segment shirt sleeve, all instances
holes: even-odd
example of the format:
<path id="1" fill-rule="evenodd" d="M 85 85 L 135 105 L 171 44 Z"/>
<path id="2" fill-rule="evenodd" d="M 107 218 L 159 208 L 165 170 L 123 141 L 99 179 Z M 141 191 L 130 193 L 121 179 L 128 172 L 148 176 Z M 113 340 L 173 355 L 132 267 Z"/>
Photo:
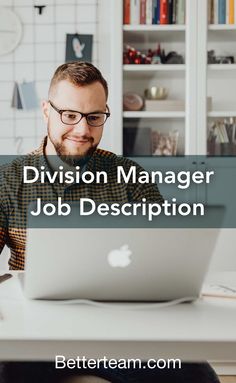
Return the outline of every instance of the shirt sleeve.
<path id="1" fill-rule="evenodd" d="M 1 253 L 6 243 L 7 235 L 7 221 L 6 216 L 0 204 L 0 253 Z"/>

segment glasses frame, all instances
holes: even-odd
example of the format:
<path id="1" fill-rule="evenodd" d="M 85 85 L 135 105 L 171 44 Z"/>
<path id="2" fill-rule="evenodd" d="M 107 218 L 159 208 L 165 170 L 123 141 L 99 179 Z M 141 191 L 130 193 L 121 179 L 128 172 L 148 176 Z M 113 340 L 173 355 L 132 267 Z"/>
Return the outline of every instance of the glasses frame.
<path id="1" fill-rule="evenodd" d="M 67 109 L 60 109 L 55 106 L 49 99 L 48 102 L 55 111 L 60 114 L 60 118 L 62 123 L 66 125 L 74 125 L 78 124 L 85 116 L 87 124 L 92 127 L 100 127 L 104 125 L 109 117 L 110 117 L 110 111 L 108 105 L 106 105 L 106 107 L 108 110 L 108 112 L 101 112 L 81 113 L 83 112 Z M 63 122 L 62 117 L 63 112 L 75 112 L 80 114 L 81 116 L 81 118 L 75 123 L 70 123 L 70 124 Z M 88 120 L 88 116 L 95 114 L 104 114 L 106 117 L 105 121 L 102 124 L 98 125 L 91 125 Z"/>

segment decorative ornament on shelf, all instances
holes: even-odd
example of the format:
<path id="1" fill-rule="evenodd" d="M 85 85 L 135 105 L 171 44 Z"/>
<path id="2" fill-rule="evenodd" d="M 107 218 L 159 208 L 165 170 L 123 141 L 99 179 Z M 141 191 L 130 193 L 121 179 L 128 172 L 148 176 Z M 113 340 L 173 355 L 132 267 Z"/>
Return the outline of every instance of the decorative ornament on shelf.
<path id="1" fill-rule="evenodd" d="M 144 104 L 143 98 L 139 95 L 131 92 L 128 92 L 124 94 L 123 98 L 123 102 L 124 110 L 129 111 L 139 111 L 143 108 Z"/>
<path id="2" fill-rule="evenodd" d="M 5 7 L 0 7 L 0 55 L 6 55 L 12 52 L 19 44 L 21 40 L 22 36 L 23 29 L 21 21 L 19 17 L 12 9 Z"/>

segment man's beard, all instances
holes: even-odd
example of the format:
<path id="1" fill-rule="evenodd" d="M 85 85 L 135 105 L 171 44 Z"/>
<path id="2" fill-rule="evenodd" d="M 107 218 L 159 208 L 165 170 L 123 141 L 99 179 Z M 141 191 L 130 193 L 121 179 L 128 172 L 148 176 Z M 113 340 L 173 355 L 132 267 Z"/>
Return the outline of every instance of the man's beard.
<path id="1" fill-rule="evenodd" d="M 97 148 L 97 145 L 93 145 L 94 139 L 91 137 L 84 136 L 80 138 L 90 140 L 88 141 L 92 144 L 91 145 L 84 153 L 80 154 L 75 154 L 71 155 L 66 148 L 63 141 L 64 141 L 62 136 L 62 141 L 61 143 L 57 142 L 53 139 L 52 138 L 49 131 L 48 130 L 48 135 L 55 149 L 58 156 L 62 161 L 70 166 L 83 166 L 91 157 Z"/>

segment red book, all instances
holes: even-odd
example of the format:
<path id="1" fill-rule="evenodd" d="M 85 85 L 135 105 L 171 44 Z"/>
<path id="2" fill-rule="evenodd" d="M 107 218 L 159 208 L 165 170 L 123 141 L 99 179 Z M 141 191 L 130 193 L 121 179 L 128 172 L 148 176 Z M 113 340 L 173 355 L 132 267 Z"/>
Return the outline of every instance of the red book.
<path id="1" fill-rule="evenodd" d="M 160 24 L 168 24 L 168 0 L 160 0 Z"/>
<path id="2" fill-rule="evenodd" d="M 123 0 L 123 20 L 124 24 L 130 24 L 130 0 Z"/>
<path id="3" fill-rule="evenodd" d="M 140 0 L 140 24 L 146 24 L 146 0 Z"/>

